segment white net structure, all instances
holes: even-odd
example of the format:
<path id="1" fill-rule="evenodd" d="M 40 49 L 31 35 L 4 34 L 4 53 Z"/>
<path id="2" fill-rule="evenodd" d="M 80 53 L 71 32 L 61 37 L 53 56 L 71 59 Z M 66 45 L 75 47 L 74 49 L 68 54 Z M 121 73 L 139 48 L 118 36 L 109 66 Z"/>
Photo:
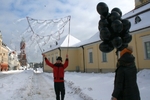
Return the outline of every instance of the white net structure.
<path id="1" fill-rule="evenodd" d="M 24 38 L 26 46 L 25 49 L 26 49 L 27 59 L 30 59 L 30 61 L 33 57 L 33 59 L 37 57 L 37 55 L 41 55 L 41 53 L 50 50 L 52 46 L 53 47 L 57 46 L 58 42 L 62 37 L 67 35 L 70 34 L 70 24 L 71 16 L 65 16 L 67 17 L 57 19 L 53 19 L 47 20 L 36 19 L 28 17 L 21 19 L 20 19 L 15 23 L 13 23 L 17 26 L 15 32 L 13 33 L 12 34 L 10 42 L 11 47 L 14 49 L 18 48 L 19 44 L 17 43 L 20 43 L 22 38 Z M 32 58 L 27 58 L 29 57 L 28 55 L 32 56 Z"/>

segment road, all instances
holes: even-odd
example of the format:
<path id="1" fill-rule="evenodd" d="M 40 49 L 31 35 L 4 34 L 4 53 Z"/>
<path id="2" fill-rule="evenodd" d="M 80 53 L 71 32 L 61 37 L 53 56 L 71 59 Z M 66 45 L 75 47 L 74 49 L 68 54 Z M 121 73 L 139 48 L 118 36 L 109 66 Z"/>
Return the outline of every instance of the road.
<path id="1" fill-rule="evenodd" d="M 31 92 L 30 90 L 31 93 L 30 94 L 31 100 L 38 100 L 40 98 L 42 100 L 55 100 L 55 97 L 53 85 L 49 82 L 47 82 L 47 80 L 42 76 L 45 74 L 41 73 L 34 73 L 32 79 Z"/>
<path id="2" fill-rule="evenodd" d="M 1 99 L 6 100 L 56 100 L 56 98 L 54 90 L 54 85 L 53 78 L 47 73 L 37 73 L 33 71 L 20 71 L 16 73 L 10 73 L 4 72 L 6 73 L 0 73 L 0 95 Z M 65 84 L 66 92 L 65 96 L 65 100 L 84 100 L 80 98 L 79 95 L 75 94 L 74 94 L 73 90 L 68 87 L 66 83 Z"/>

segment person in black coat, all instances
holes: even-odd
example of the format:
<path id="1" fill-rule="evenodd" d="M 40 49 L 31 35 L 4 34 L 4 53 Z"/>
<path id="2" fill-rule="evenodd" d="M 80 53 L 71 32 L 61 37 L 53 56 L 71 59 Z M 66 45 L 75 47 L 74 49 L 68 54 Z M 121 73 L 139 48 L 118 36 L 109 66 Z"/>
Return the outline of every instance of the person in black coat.
<path id="1" fill-rule="evenodd" d="M 112 100 L 141 100 L 140 97 L 139 89 L 136 80 L 137 82 L 137 71 L 135 63 L 135 58 L 132 54 L 132 47 L 128 46 L 127 48 L 123 49 L 120 53 L 120 58 L 118 60 L 117 64 L 117 68 L 115 72 L 114 89 L 112 95 Z"/>

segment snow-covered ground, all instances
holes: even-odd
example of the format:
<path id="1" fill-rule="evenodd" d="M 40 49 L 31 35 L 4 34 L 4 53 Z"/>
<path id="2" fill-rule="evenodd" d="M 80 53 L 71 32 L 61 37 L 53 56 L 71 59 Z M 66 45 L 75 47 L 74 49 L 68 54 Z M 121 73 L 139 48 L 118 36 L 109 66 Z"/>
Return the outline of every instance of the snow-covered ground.
<path id="1" fill-rule="evenodd" d="M 44 72 L 40 69 L 39 68 L 37 72 L 36 72 L 32 70 L 22 70 L 16 71 L 0 72 L 0 100 L 55 100 L 55 94 L 53 86 L 53 82 L 52 73 L 46 73 Z M 65 83 L 66 91 L 65 100 L 110 100 L 113 89 L 114 73 L 84 73 L 70 72 L 66 72 L 65 75 Z M 149 100 L 150 96 L 149 94 L 150 92 L 150 70 L 145 69 L 139 72 L 138 71 L 137 77 L 138 75 L 137 82 L 139 87 L 141 98 L 141 100 Z"/>

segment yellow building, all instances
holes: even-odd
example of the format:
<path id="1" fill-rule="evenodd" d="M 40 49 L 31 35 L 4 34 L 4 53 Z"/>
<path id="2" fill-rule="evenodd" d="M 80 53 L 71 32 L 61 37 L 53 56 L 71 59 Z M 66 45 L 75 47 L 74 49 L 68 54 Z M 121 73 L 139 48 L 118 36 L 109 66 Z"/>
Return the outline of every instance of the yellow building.
<path id="1" fill-rule="evenodd" d="M 8 65 L 8 54 L 9 50 L 6 46 L 2 41 L 2 35 L 0 31 L 0 63 L 7 63 Z"/>
<path id="2" fill-rule="evenodd" d="M 115 52 L 116 52 L 115 48 L 112 52 L 108 53 L 104 53 L 99 50 L 99 44 L 102 42 L 99 37 L 99 32 L 95 34 L 90 38 L 84 41 L 76 41 L 76 44 L 69 45 L 69 47 L 68 48 L 66 43 L 65 46 L 58 45 L 57 47 L 53 48 L 47 52 L 45 52 L 46 55 L 49 60 L 53 63 L 55 62 L 55 60 L 58 56 L 62 56 L 63 60 L 65 60 L 65 56 L 68 52 L 69 58 L 69 65 L 67 69 L 65 70 L 69 71 L 73 71 L 90 72 L 111 72 L 115 70 L 116 68 L 117 57 Z M 130 20 L 131 24 L 130 33 L 132 36 L 132 40 L 129 45 L 133 46 L 133 50 L 134 50 L 133 54 L 135 57 L 136 67 L 137 65 L 138 70 L 144 69 L 146 68 L 150 68 L 150 24 L 149 20 L 150 14 L 150 4 L 149 0 L 135 0 L 135 9 L 124 15 L 124 16 L 121 18 Z M 46 65 L 45 66 L 45 61 L 44 64 L 44 71 L 50 72 L 52 69 Z M 65 39 L 63 42 L 61 39 L 61 43 L 64 43 Z M 72 39 L 70 39 L 70 41 L 75 41 Z M 71 37 L 74 38 L 75 40 L 75 37 Z"/>
<path id="3" fill-rule="evenodd" d="M 149 21 L 150 13 L 150 0 L 141 0 L 139 1 L 144 1 L 140 3 L 142 4 L 137 4 L 135 1 L 135 7 L 137 8 L 131 11 L 125 15 L 123 17 L 130 20 L 131 24 L 130 35 L 131 33 L 133 38 L 130 44 L 134 47 L 134 55 L 136 58 L 136 64 L 139 70 L 146 68 L 150 68 L 150 25 Z M 137 1 L 138 1 L 138 0 L 134 0 Z"/>

